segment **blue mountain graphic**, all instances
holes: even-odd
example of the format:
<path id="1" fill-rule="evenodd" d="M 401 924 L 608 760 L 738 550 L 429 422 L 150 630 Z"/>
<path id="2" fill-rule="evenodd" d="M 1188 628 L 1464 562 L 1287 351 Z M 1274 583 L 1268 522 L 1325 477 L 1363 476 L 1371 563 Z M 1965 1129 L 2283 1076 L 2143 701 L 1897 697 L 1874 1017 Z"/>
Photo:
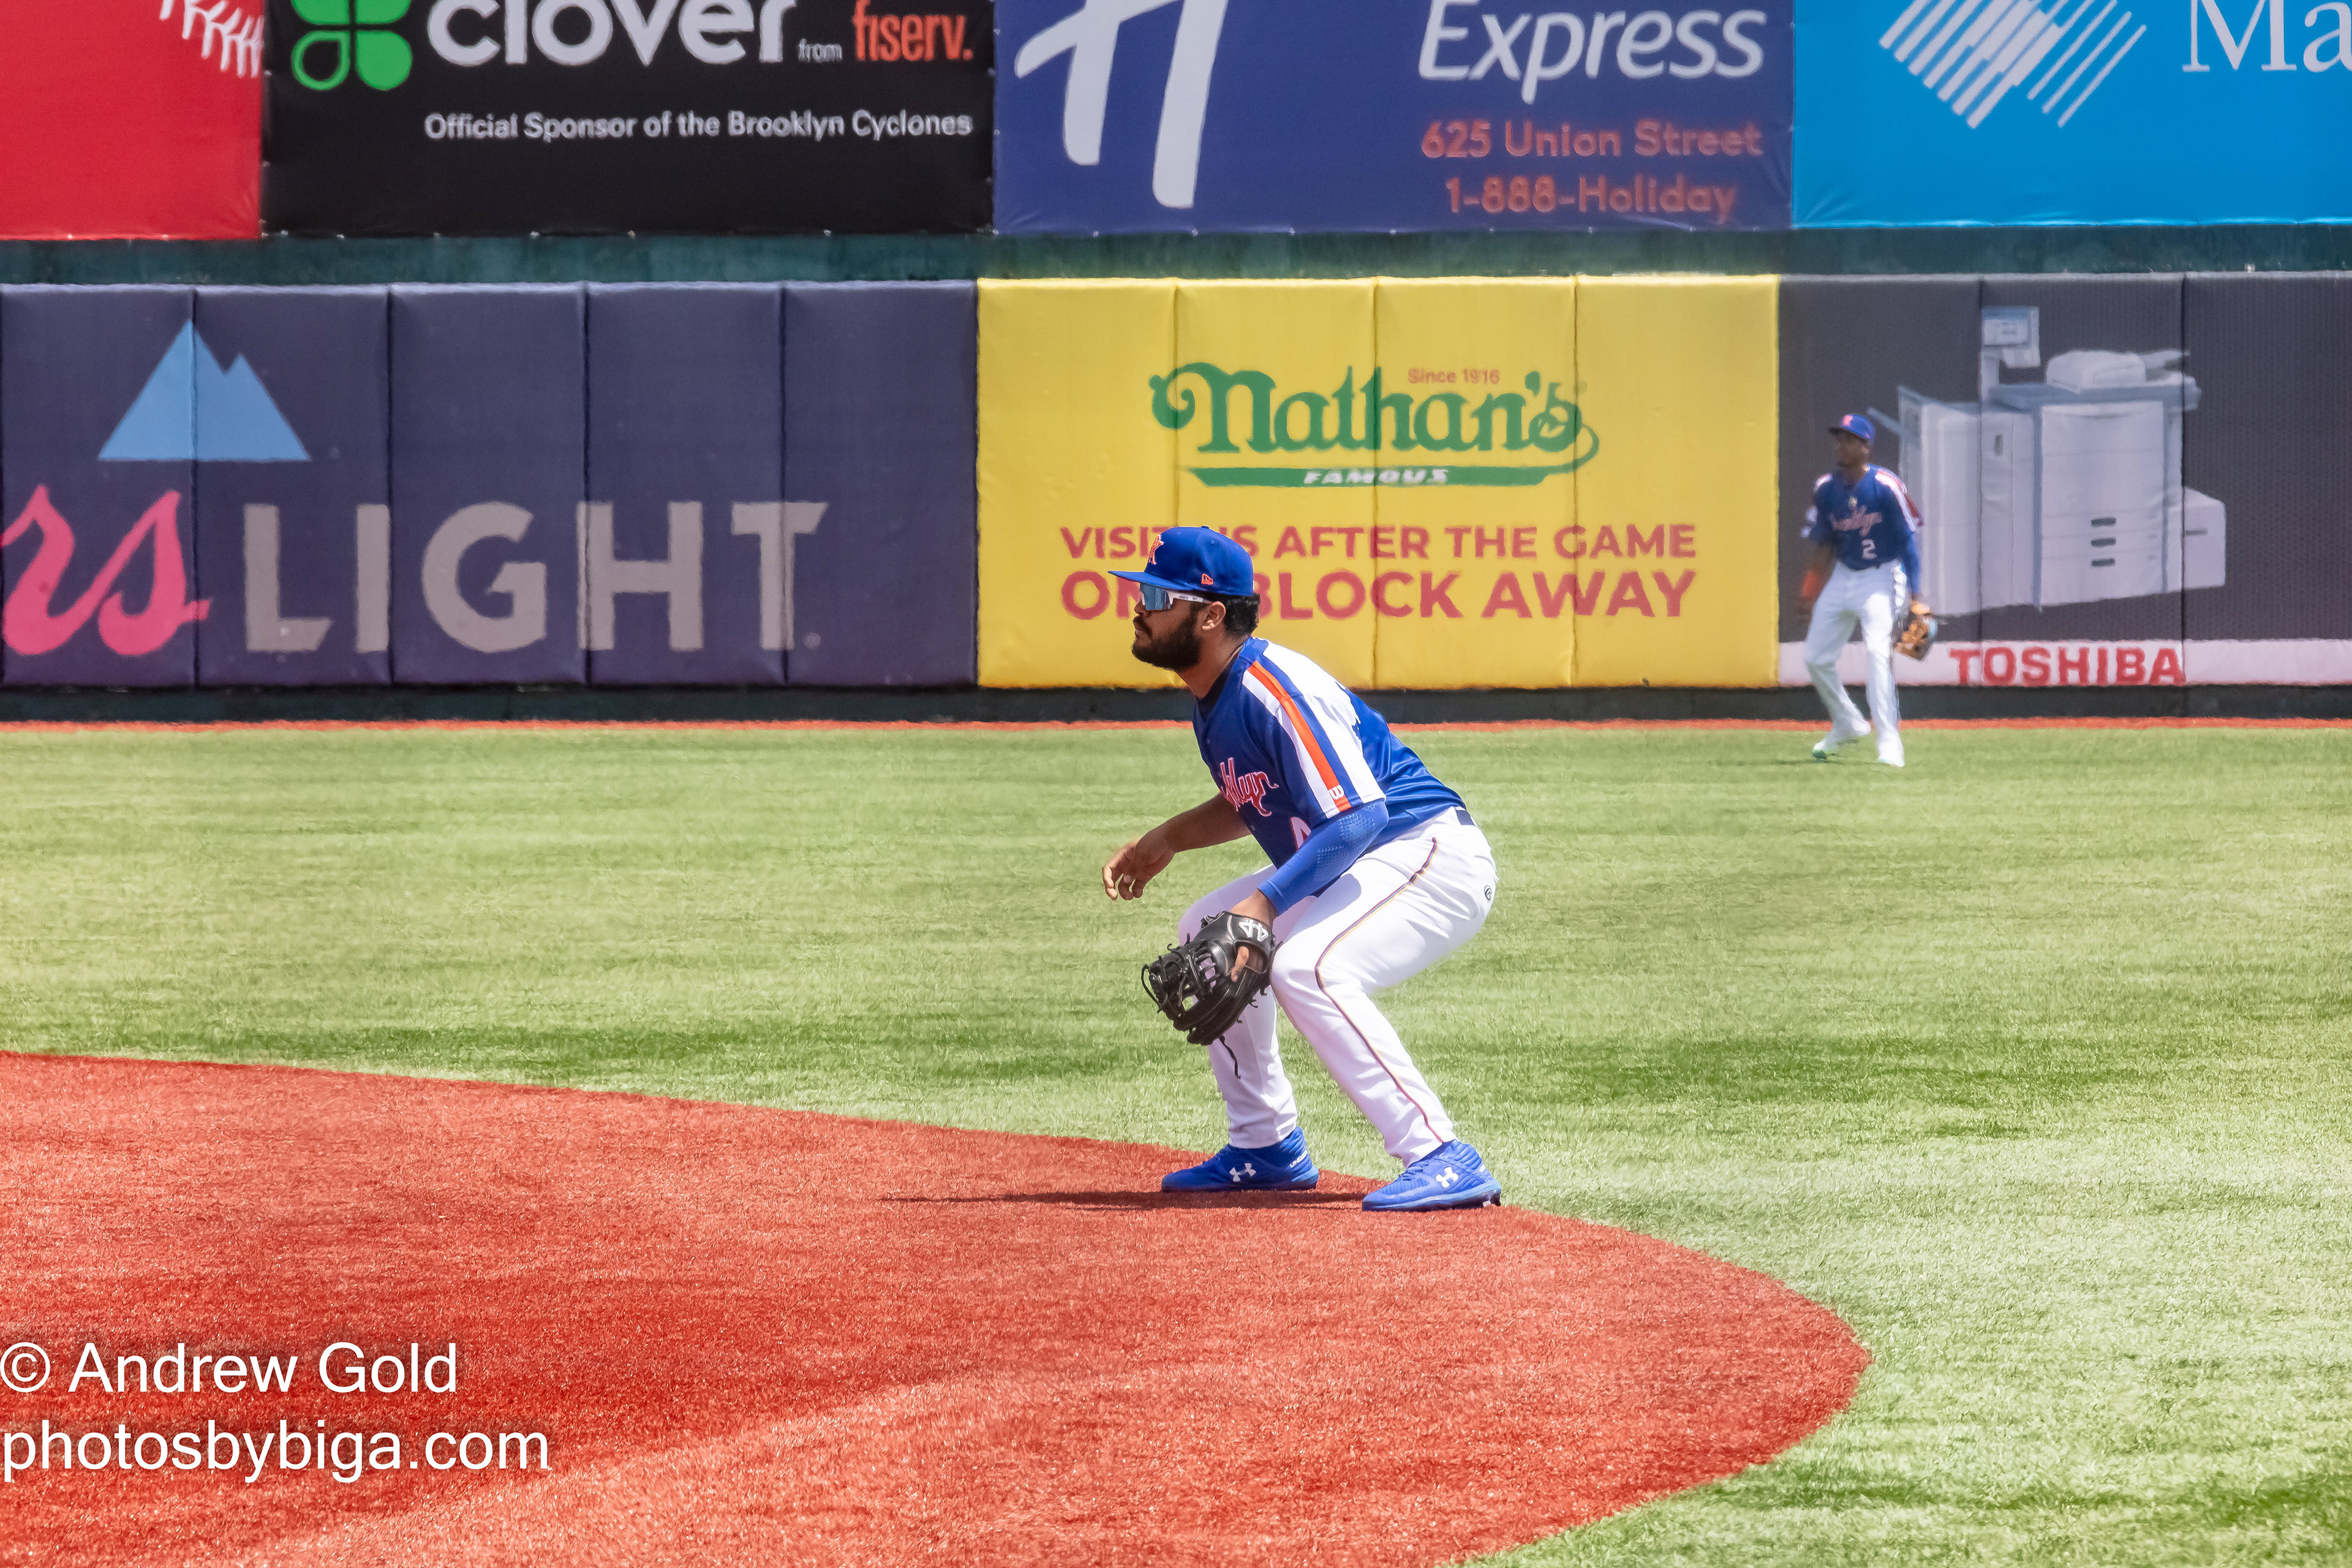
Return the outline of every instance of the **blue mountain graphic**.
<path id="1" fill-rule="evenodd" d="M 190 322 L 183 327 L 100 452 L 100 461 L 310 461 L 308 453 L 242 354 L 225 372 Z"/>

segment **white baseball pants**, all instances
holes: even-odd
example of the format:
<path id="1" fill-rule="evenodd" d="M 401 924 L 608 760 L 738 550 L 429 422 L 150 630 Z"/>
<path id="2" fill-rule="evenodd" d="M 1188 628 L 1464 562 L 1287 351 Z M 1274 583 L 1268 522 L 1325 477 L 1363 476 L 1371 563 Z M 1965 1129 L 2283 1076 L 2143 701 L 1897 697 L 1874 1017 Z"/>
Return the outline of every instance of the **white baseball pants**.
<path id="1" fill-rule="evenodd" d="M 1898 763 L 1903 760 L 1899 710 L 1892 662 L 1892 637 L 1897 598 L 1907 591 L 1899 564 L 1892 563 L 1857 572 L 1842 563 L 1837 564 L 1813 607 L 1805 647 L 1806 662 L 1813 683 L 1831 717 L 1832 744 L 1858 737 L 1874 729 L 1879 759 Z M 1867 685 L 1870 721 L 1856 709 L 1837 675 L 1838 658 L 1858 623 L 1869 660 Z"/>
<path id="2" fill-rule="evenodd" d="M 1453 1138 L 1451 1120 L 1370 995 L 1419 973 L 1478 932 L 1490 911 L 1496 887 L 1495 862 L 1484 834 L 1453 811 L 1412 834 L 1369 851 L 1326 889 L 1277 915 L 1271 994 L 1340 1087 L 1378 1130 L 1389 1152 L 1408 1164 Z M 1247 1149 L 1277 1143 L 1299 1124 L 1295 1098 L 1278 1053 L 1275 1013 L 1263 993 L 1231 1030 L 1207 1050 L 1227 1110 L 1230 1142 Z M 1256 889 L 1271 870 L 1265 867 L 1202 898 L 1181 918 L 1179 941 L 1190 940 L 1208 917 L 1229 910 Z"/>

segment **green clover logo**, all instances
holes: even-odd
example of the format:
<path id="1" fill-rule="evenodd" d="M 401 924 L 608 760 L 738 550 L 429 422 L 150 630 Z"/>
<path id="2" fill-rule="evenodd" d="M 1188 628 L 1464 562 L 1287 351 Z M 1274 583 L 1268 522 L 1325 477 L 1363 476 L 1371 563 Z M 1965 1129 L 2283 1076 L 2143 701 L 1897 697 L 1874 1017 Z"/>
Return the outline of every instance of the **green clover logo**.
<path id="1" fill-rule="evenodd" d="M 414 65 L 410 45 L 395 32 L 373 30 L 400 20 L 407 12 L 411 0 L 291 0 L 297 15 L 319 29 L 307 34 L 295 44 L 290 59 L 294 76 L 304 87 L 323 91 L 338 86 L 353 71 L 364 84 L 379 90 L 394 89 L 406 80 Z M 321 47 L 331 50 L 334 61 L 331 70 L 321 74 L 314 66 L 313 59 Z"/>

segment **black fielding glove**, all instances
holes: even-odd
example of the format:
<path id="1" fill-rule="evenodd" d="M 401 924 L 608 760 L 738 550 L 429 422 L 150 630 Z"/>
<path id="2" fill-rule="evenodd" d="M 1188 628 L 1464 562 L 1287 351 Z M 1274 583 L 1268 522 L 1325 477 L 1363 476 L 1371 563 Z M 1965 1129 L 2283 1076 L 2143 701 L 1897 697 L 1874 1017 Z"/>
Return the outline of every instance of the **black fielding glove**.
<path id="1" fill-rule="evenodd" d="M 1278 945 L 1265 923 L 1228 911 L 1208 919 L 1191 941 L 1173 947 L 1141 968 L 1142 984 L 1152 1001 L 1192 1045 L 1205 1046 L 1224 1035 L 1270 983 L 1271 961 Z M 1243 963 L 1244 950 L 1254 950 L 1255 963 Z"/>

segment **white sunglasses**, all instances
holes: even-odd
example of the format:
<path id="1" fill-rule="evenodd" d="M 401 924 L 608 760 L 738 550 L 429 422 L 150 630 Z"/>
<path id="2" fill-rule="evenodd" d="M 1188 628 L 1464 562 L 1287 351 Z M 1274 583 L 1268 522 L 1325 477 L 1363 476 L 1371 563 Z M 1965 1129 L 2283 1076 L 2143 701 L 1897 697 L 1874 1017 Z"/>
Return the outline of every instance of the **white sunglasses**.
<path id="1" fill-rule="evenodd" d="M 1138 584 L 1141 605 L 1145 610 L 1155 613 L 1168 608 L 1171 602 L 1180 600 L 1187 602 L 1206 604 L 1215 602 L 1205 596 L 1170 590 L 1145 582 Z"/>

